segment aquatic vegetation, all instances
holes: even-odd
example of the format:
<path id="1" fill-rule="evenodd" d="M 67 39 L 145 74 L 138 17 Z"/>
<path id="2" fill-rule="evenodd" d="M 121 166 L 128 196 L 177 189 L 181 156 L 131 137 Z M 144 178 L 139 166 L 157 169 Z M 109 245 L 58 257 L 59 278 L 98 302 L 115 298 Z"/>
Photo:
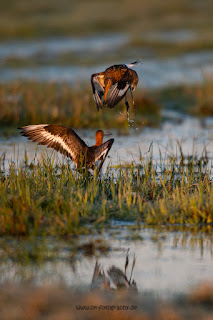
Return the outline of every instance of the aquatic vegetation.
<path id="1" fill-rule="evenodd" d="M 148 126 L 154 127 L 159 126 L 166 116 L 161 114 L 161 110 L 168 109 L 178 111 L 200 117 L 212 115 L 213 105 L 213 100 L 212 91 L 213 83 L 212 78 L 206 78 L 201 85 L 188 86 L 190 85 L 166 88 L 144 92 L 138 88 L 135 94 L 136 117 L 134 117 L 133 107 L 130 111 L 130 118 L 134 119 L 134 123 L 129 123 L 126 118 L 126 110 L 125 103 L 121 103 L 113 109 L 106 108 L 97 112 L 95 103 L 91 94 L 89 87 L 78 87 L 74 88 L 65 83 L 56 83 L 52 82 L 46 83 L 39 83 L 32 81 L 24 82 L 20 81 L 4 84 L 0 84 L 0 106 L 1 110 L 0 117 L 0 135 L 6 135 L 17 134 L 17 127 L 26 125 L 42 123 L 59 124 L 74 128 L 100 128 L 105 129 L 116 128 L 119 132 L 128 133 L 131 125 L 133 125 L 137 128 L 142 128 Z"/>
<path id="2" fill-rule="evenodd" d="M 120 114 L 118 110 L 125 110 L 125 104 L 121 104 L 113 110 L 107 108 L 98 112 L 89 88 L 73 88 L 65 83 L 50 83 L 22 82 L 21 81 L 5 84 L 0 84 L 0 104 L 1 112 L 0 116 L 1 134 L 6 134 L 17 133 L 17 127 L 26 125 L 42 123 L 57 124 L 62 124 L 74 128 L 116 128 L 124 132 L 128 132 L 129 128 L 129 124 L 125 117 Z M 135 126 L 144 125 L 156 126 L 161 120 L 160 112 L 160 107 L 156 106 L 150 109 L 150 103 L 144 100 L 142 96 L 137 96 L 137 103 L 139 104 L 134 122 Z M 130 112 L 130 117 L 133 118 L 133 113 Z M 147 110 L 146 114 L 143 110 Z"/>
<path id="3" fill-rule="evenodd" d="M 213 115 L 213 77 L 207 74 L 204 74 L 202 84 L 198 85 L 181 85 L 174 87 L 170 87 L 160 90 L 156 90 L 153 95 L 156 103 L 162 105 L 165 109 L 169 109 L 174 110 L 196 116 L 204 117 Z"/>
<path id="4" fill-rule="evenodd" d="M 98 178 L 96 174 L 92 177 L 82 175 L 72 169 L 69 162 L 62 164 L 52 157 L 43 154 L 41 158 L 29 164 L 26 154 L 24 166 L 15 167 L 12 161 L 7 172 L 3 170 L 3 160 L 1 164 L 0 193 L 0 234 L 13 235 L 47 234 L 52 235 L 72 235 L 91 232 L 91 225 L 97 229 L 105 225 L 113 219 L 130 220 L 153 225 L 172 224 L 212 224 L 213 218 L 213 192 L 210 179 L 211 173 L 208 167 L 209 160 L 205 154 L 200 157 L 195 155 L 187 157 L 182 154 L 182 158 L 168 158 L 166 162 L 155 165 L 151 156 L 146 159 L 142 158 L 140 165 L 129 164 L 127 167 L 109 168 L 102 177 Z"/>

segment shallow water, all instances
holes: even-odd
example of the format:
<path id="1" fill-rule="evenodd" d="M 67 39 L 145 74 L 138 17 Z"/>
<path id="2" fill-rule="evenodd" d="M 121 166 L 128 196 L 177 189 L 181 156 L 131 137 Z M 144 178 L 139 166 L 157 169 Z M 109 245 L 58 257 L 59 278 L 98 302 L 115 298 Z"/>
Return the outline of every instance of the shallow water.
<path id="1" fill-rule="evenodd" d="M 99 236 L 81 237 L 80 242 L 82 243 L 97 239 L 104 239 L 111 249 L 104 254 L 97 250 L 94 255 L 86 256 L 80 251 L 73 257 L 72 245 L 59 240 L 47 239 L 48 249 L 56 245 L 57 257 L 53 260 L 47 259 L 40 263 L 30 262 L 25 265 L 18 260 L 14 260 L 11 254 L 1 259 L 4 249 L 2 245 L 0 251 L 0 284 L 9 282 L 18 283 L 31 281 L 38 285 L 51 284 L 64 284 L 72 288 L 89 289 L 96 260 L 98 260 L 107 275 L 107 270 L 113 265 L 124 270 L 126 251 L 130 248 L 130 264 L 127 272 L 129 277 L 133 255 L 137 258 L 132 278 L 136 281 L 139 292 L 152 294 L 163 297 L 170 298 L 178 294 L 185 293 L 191 288 L 204 281 L 213 281 L 213 247 L 212 230 L 208 233 L 195 233 L 176 231 L 168 232 L 163 226 L 160 232 L 156 230 L 144 228 L 132 231 L 123 223 L 114 221 L 111 226 L 110 231 L 103 231 Z M 116 131 L 112 131 L 115 141 L 103 168 L 105 170 L 108 165 L 116 166 L 120 164 L 124 165 L 132 161 L 136 164 L 141 163 L 141 155 L 146 159 L 152 153 L 155 164 L 160 162 L 161 154 L 165 163 L 168 156 L 180 155 L 177 140 L 181 142 L 184 155 L 196 154 L 200 156 L 205 151 L 211 160 L 213 156 L 213 122 L 211 117 L 201 120 L 172 112 L 165 111 L 170 120 L 163 123 L 161 127 L 156 129 L 143 128 L 143 122 L 138 128 L 131 126 L 129 136 L 118 135 Z M 160 59 L 156 57 L 142 59 L 144 64 L 137 66 L 141 87 L 155 88 L 173 84 L 190 83 L 203 83 L 206 75 L 213 74 L 213 55 L 211 51 L 186 54 L 167 59 Z M 128 42 L 128 37 L 121 35 L 80 39 L 51 39 L 47 41 L 21 42 L 5 43 L 0 45 L 0 61 L 6 59 L 16 52 L 16 56 L 29 57 L 38 55 L 51 56 L 69 52 L 79 53 L 88 52 L 93 55 L 100 55 L 108 50 L 115 52 Z M 87 81 L 92 73 L 103 70 L 109 65 L 103 65 L 87 67 L 82 66 L 79 61 L 79 65 L 61 66 L 38 66 L 34 68 L 1 68 L 1 81 L 8 81 L 21 78 L 26 79 L 68 81 L 72 83 L 76 78 L 80 81 Z M 36 161 L 40 161 L 40 154 L 44 151 L 50 154 L 55 153 L 45 147 L 38 146 L 18 135 L 9 139 L 0 137 L 0 157 L 5 154 L 4 169 L 8 169 L 9 162 L 13 160 L 16 166 L 22 166 L 24 161 L 24 153 L 27 149 L 29 162 L 34 160 L 36 151 L 37 155 Z M 75 130 L 89 146 L 94 143 L 95 130 Z M 175 38 L 183 38 L 183 33 L 173 34 L 167 33 L 161 35 L 163 40 L 173 42 Z M 10 240 L 6 239 L 12 248 L 18 246 L 19 240 Z M 184 33 L 186 42 L 195 36 Z M 62 155 L 56 154 L 60 161 L 65 161 Z M 211 170 L 212 163 L 208 163 Z M 176 122 L 170 119 L 179 119 Z M 1 238 L 0 243 L 5 239 Z"/>
<path id="2" fill-rule="evenodd" d="M 140 81 L 138 86 L 148 89 L 151 88 L 159 88 L 171 85 L 204 83 L 206 78 L 213 75 L 213 53 L 208 51 L 194 53 L 181 55 L 173 58 L 169 58 L 161 59 L 157 58 L 147 59 L 143 59 L 143 64 L 137 66 L 136 68 Z M 106 64 L 88 67 L 74 64 L 76 65 L 61 66 L 53 65 L 49 66 L 25 67 L 15 69 L 6 67 L 1 69 L 1 81 L 8 81 L 22 79 L 41 81 L 66 81 L 72 84 L 76 83 L 76 79 L 80 82 L 87 82 L 90 78 L 91 74 L 105 70 L 110 65 Z M 118 63 L 124 63 L 124 61 L 118 61 Z M 130 60 L 125 63 L 131 62 Z"/>
<path id="3" fill-rule="evenodd" d="M 185 54 L 181 54 L 170 58 L 160 58 L 151 52 L 147 54 L 147 48 L 134 49 L 128 43 L 130 40 L 127 34 L 110 34 L 85 38 L 52 38 L 43 40 L 2 42 L 0 45 L 0 60 L 3 64 L 7 59 L 12 59 L 26 58 L 35 62 L 33 67 L 19 66 L 18 62 L 15 68 L 5 66 L 1 67 L 1 77 L 0 81 L 8 81 L 20 79 L 29 79 L 39 81 L 66 81 L 72 84 L 79 82 L 88 82 L 92 73 L 103 71 L 109 64 L 104 62 L 105 58 L 110 59 L 114 62 L 114 56 L 121 58 L 113 63 L 129 63 L 133 60 L 137 59 L 142 60 L 143 64 L 136 66 L 140 81 L 138 85 L 144 88 L 159 88 L 164 86 L 191 83 L 203 83 L 206 77 L 213 75 L 213 53 L 211 50 L 205 51 L 197 51 Z M 164 42 L 173 41 L 175 45 L 179 40 L 184 41 L 189 41 L 197 36 L 189 30 L 182 30 L 175 32 L 163 32 L 144 35 L 153 40 L 158 39 Z M 76 53 L 79 60 L 73 64 L 68 64 L 64 66 L 58 65 L 57 58 L 59 55 Z M 94 65 L 89 66 L 82 63 L 81 57 L 94 58 Z M 96 59 L 104 63 L 97 65 Z M 134 57 L 127 61 L 125 57 Z M 105 54 L 104 58 L 100 59 Z"/>
<path id="4" fill-rule="evenodd" d="M 97 258 L 106 272 L 113 265 L 124 270 L 126 251 L 130 247 L 130 263 L 128 273 L 130 273 L 133 255 L 135 252 L 137 259 L 132 278 L 136 281 L 139 292 L 151 294 L 167 298 L 171 298 L 175 295 L 187 292 L 193 287 L 204 281 L 213 281 L 213 234 L 211 229 L 208 234 L 203 232 L 193 233 L 186 231 L 167 231 L 163 226 L 160 232 L 153 229 L 142 228 L 141 230 L 128 228 L 125 223 L 113 221 L 109 231 L 104 231 L 99 235 L 79 238 L 82 243 L 97 239 L 104 239 L 111 249 L 103 254 L 97 250 L 94 255 L 86 256 L 80 251 L 73 257 L 72 244 L 52 239 L 47 239 L 48 247 L 56 246 L 58 254 L 54 260 L 45 260 L 41 263 L 29 263 L 23 266 L 19 260 L 14 260 L 11 256 L 1 259 L 4 246 L 0 244 L 0 283 L 32 281 L 38 285 L 51 284 L 64 284 L 73 288 L 89 289 L 92 279 L 94 266 Z M 167 156 L 179 155 L 179 150 L 177 146 L 177 140 L 182 142 L 183 152 L 187 155 L 198 154 L 200 157 L 205 147 L 209 159 L 213 158 L 213 122 L 211 118 L 206 118 L 201 123 L 199 119 L 174 113 L 166 115 L 178 119 L 178 123 L 172 120 L 163 123 L 162 127 L 157 129 L 146 128 L 146 129 L 132 127 L 128 136 L 117 135 L 113 130 L 115 142 L 110 152 L 110 156 L 105 163 L 104 171 L 108 165 L 125 164 L 130 161 L 140 163 L 140 150 L 145 159 L 150 156 L 151 151 L 155 163 L 159 163 L 160 159 L 159 149 L 161 149 L 163 161 L 166 161 Z M 0 155 L 5 154 L 5 170 L 12 158 L 17 166 L 23 165 L 25 149 L 27 150 L 29 161 L 33 161 L 36 150 L 37 156 L 35 162 L 40 160 L 40 154 L 47 149 L 49 154 L 55 153 L 49 149 L 37 145 L 18 135 L 9 139 L 1 138 L 0 143 Z M 88 145 L 93 145 L 95 130 L 77 130 L 78 134 L 83 138 Z M 14 239 L 7 242 L 11 248 L 19 242 Z M 60 161 L 66 161 L 64 157 L 56 153 Z M 152 140 L 153 141 L 152 149 L 148 152 Z M 208 168 L 211 169 L 211 161 Z M 129 223 L 130 228 L 134 225 Z M 0 241 L 5 241 L 2 237 Z"/>
<path id="5" fill-rule="evenodd" d="M 64 37 L 43 39 L 27 41 L 15 41 L 1 42 L 0 47 L 0 58 L 2 61 L 7 58 L 12 57 L 31 57 L 39 55 L 50 57 L 51 56 L 66 52 L 70 53 L 75 52 L 79 53 L 87 51 L 91 54 L 106 52 L 108 50 L 112 51 L 124 44 L 128 41 L 127 35 L 114 33 L 116 34 L 105 34 L 105 36 L 81 37 L 76 37 L 70 38 Z"/>
<path id="6" fill-rule="evenodd" d="M 193 40 L 198 39 L 198 36 L 194 31 L 186 29 L 179 29 L 177 30 L 170 30 L 149 32 L 142 37 L 146 39 L 146 40 L 150 40 L 159 42 L 159 41 L 171 43 L 186 42 L 192 41 Z"/>
<path id="7" fill-rule="evenodd" d="M 72 246 L 57 241 L 57 244 L 60 248 L 58 252 L 58 258 L 53 261 L 44 262 L 39 264 L 29 264 L 25 265 L 9 260 L 0 263 L 0 283 L 11 282 L 19 283 L 25 281 L 31 281 L 37 285 L 52 284 L 64 284 L 72 288 L 89 290 L 96 260 L 100 263 L 106 274 L 108 269 L 113 265 L 124 271 L 126 252 L 129 247 L 129 265 L 127 271 L 127 277 L 130 277 L 133 255 L 136 254 L 136 262 L 132 277 L 136 282 L 139 292 L 152 294 L 167 298 L 171 298 L 175 295 L 185 293 L 195 286 L 204 281 L 213 281 L 213 243 L 212 234 L 183 232 L 175 231 L 172 232 L 164 231 L 159 232 L 153 229 L 144 229 L 131 231 L 128 227 L 123 227 L 119 222 L 113 224 L 109 232 L 102 232 L 100 236 L 81 237 L 80 243 L 87 243 L 92 240 L 103 238 L 110 247 L 110 250 L 104 254 L 97 252 L 93 255 L 89 256 L 85 256 L 82 252 L 78 252 L 73 260 L 69 258 L 72 254 Z M 130 240 L 133 235 L 143 240 Z M 49 245 L 54 244 L 54 240 L 49 239 Z"/>
<path id="8" fill-rule="evenodd" d="M 178 123 L 171 120 L 165 121 L 159 129 L 147 128 L 143 129 L 143 123 L 140 128 L 131 127 L 129 136 L 118 135 L 115 130 L 111 130 L 112 136 L 115 140 L 109 155 L 104 164 L 104 169 L 108 166 L 124 165 L 130 162 L 137 164 L 141 164 L 141 155 L 145 160 L 152 154 L 154 162 L 157 164 L 162 160 L 165 164 L 169 156 L 180 156 L 180 153 L 177 141 L 181 143 L 183 152 L 185 156 L 196 155 L 200 156 L 206 154 L 210 160 L 213 159 L 213 122 L 212 118 L 207 118 L 200 121 L 199 119 L 177 113 L 165 111 L 168 117 L 178 119 Z M 65 158 L 58 153 L 52 150 L 42 146 L 38 146 L 25 138 L 18 135 L 17 129 L 17 135 L 9 139 L 5 138 L 0 138 L 0 156 L 5 153 L 5 167 L 7 170 L 9 161 L 12 159 L 16 166 L 23 165 L 26 149 L 29 162 L 34 160 L 36 151 L 38 162 L 40 156 L 43 151 L 48 152 L 48 154 L 55 154 L 56 158 L 65 162 Z M 90 146 L 94 144 L 95 130 L 76 130 L 80 137 Z M 211 168 L 211 160 L 208 167 Z"/>

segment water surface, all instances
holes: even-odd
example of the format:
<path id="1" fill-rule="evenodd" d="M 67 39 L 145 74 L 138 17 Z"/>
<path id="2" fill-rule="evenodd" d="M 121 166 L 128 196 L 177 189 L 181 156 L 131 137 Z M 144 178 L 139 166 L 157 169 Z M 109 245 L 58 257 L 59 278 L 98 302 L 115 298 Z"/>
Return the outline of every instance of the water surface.
<path id="1" fill-rule="evenodd" d="M 118 222 L 112 224 L 110 231 L 104 231 L 98 236 L 88 236 L 81 237 L 80 242 L 85 243 L 92 240 L 99 239 L 104 239 L 109 246 L 110 250 L 103 253 L 96 251 L 94 255 L 85 256 L 81 251 L 75 254 L 75 259 L 71 259 L 72 253 L 72 245 L 68 244 L 60 243 L 60 240 L 54 243 L 54 239 L 49 239 L 49 246 L 54 245 L 58 246 L 58 258 L 53 261 L 49 261 L 38 264 L 34 263 L 25 265 L 11 260 L 2 260 L 0 264 L 0 282 L 3 283 L 11 281 L 17 283 L 31 281 L 38 285 L 64 284 L 72 288 L 88 290 L 90 288 L 94 267 L 97 260 L 107 275 L 107 270 L 113 265 L 124 271 L 126 252 L 129 248 L 129 266 L 127 270 L 127 276 L 130 277 L 133 255 L 136 254 L 136 262 L 132 277 L 136 282 L 139 292 L 153 294 L 160 297 L 171 298 L 178 294 L 185 293 L 197 285 L 204 281 L 213 281 L 213 275 L 212 271 L 213 265 L 213 241 L 212 232 L 206 233 L 199 232 L 195 233 L 188 231 L 183 232 L 175 231 L 170 232 L 163 229 L 160 232 L 156 230 L 144 228 L 132 231 Z M 137 235 L 137 240 L 132 240 Z"/>
<path id="2" fill-rule="evenodd" d="M 91 74 L 105 70 L 109 65 L 108 61 L 112 61 L 110 65 L 114 63 L 129 63 L 136 60 L 142 60 L 143 64 L 136 67 L 140 79 L 139 86 L 146 88 L 159 88 L 172 85 L 201 83 L 205 82 L 206 77 L 213 76 L 213 54 L 212 50 L 203 50 L 179 54 L 172 57 L 159 57 L 151 48 L 143 47 L 136 48 L 132 47 L 128 34 L 118 33 L 83 38 L 58 38 L 42 39 L 30 41 L 14 41 L 4 42 L 0 44 L 1 77 L 0 82 L 13 81 L 19 79 L 24 79 L 40 81 L 67 81 L 72 85 L 77 82 L 89 83 Z M 174 46 L 178 45 L 178 41 L 189 41 L 197 36 L 189 30 L 180 30 L 175 32 L 163 32 L 144 35 L 144 39 L 148 38 L 154 42 L 158 39 L 163 42 L 172 42 Z M 68 62 L 64 65 L 60 65 L 57 59 L 64 61 L 64 55 L 68 56 L 73 54 L 75 55 L 74 62 Z M 8 58 L 17 62 L 10 68 L 7 63 Z M 28 62 L 34 62 L 32 66 L 28 66 Z M 18 62 L 21 57 L 22 63 Z M 82 57 L 84 61 L 82 64 Z"/>
<path id="3" fill-rule="evenodd" d="M 120 164 L 124 165 L 130 162 L 137 164 L 141 164 L 141 157 L 147 159 L 152 153 L 153 159 L 157 164 L 160 160 L 167 161 L 168 157 L 180 156 L 180 152 L 177 141 L 181 144 L 183 152 L 185 156 L 197 155 L 199 157 L 206 155 L 211 159 L 213 158 L 213 123 L 212 118 L 200 119 L 177 113 L 165 111 L 170 120 L 164 122 L 160 128 L 143 128 L 143 124 L 139 127 L 132 126 L 130 129 L 130 134 L 126 136 L 118 134 L 115 130 L 110 130 L 115 141 L 105 162 L 104 167 L 105 169 L 108 165 L 115 166 Z M 7 166 L 11 159 L 18 165 L 23 165 L 26 149 L 29 161 L 33 161 L 36 153 L 38 157 L 35 161 L 39 161 L 39 157 L 43 151 L 48 152 L 49 155 L 54 154 L 60 161 L 64 161 L 65 157 L 51 149 L 42 146 L 38 146 L 26 138 L 20 136 L 17 129 L 17 136 L 9 138 L 0 138 L 0 156 L 5 153 L 5 166 Z M 89 130 L 76 130 L 80 137 L 90 146 L 94 144 L 96 130 L 93 129 Z M 173 116 L 177 122 L 171 120 Z M 211 161 L 209 164 L 211 169 Z"/>

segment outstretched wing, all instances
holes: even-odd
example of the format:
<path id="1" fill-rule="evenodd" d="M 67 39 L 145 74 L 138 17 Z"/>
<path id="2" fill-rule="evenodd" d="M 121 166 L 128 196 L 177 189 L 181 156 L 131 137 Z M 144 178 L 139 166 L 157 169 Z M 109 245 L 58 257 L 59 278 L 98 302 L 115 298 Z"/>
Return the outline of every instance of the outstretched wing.
<path id="1" fill-rule="evenodd" d="M 103 80 L 104 76 L 102 75 L 97 74 L 93 74 L 91 77 L 91 83 L 93 92 L 93 96 L 97 106 L 98 111 L 101 107 L 102 109 L 102 104 L 101 99 L 105 92 L 103 84 Z"/>
<path id="2" fill-rule="evenodd" d="M 105 160 L 106 157 L 111 148 L 113 143 L 114 143 L 114 139 L 111 139 L 107 141 L 98 147 L 95 147 L 95 162 L 101 160 Z"/>
<path id="3" fill-rule="evenodd" d="M 112 108 L 120 102 L 126 94 L 130 86 L 126 81 L 120 80 L 115 86 L 111 92 L 106 102 L 107 106 L 110 108 Z"/>
<path id="4" fill-rule="evenodd" d="M 80 154 L 84 154 L 87 146 L 81 138 L 70 128 L 65 127 L 58 125 L 39 124 L 41 125 L 30 125 L 18 128 L 21 130 L 21 134 L 34 142 L 38 143 L 40 145 L 45 145 L 49 148 L 53 148 L 61 153 L 66 155 L 70 158 L 75 161 L 76 157 Z"/>
<path id="5" fill-rule="evenodd" d="M 99 173 L 108 154 L 111 148 L 113 143 L 114 143 L 114 139 L 111 139 L 107 141 L 100 146 L 95 148 L 95 162 L 101 160 L 100 164 L 98 165 L 97 172 Z"/>

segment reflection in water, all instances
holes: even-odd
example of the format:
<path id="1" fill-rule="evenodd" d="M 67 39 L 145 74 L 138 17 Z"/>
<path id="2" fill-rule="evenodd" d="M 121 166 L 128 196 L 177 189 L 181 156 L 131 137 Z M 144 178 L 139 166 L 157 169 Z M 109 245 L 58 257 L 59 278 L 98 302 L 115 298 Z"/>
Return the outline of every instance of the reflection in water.
<path id="1" fill-rule="evenodd" d="M 115 287 L 114 289 L 134 292 L 138 292 L 136 283 L 134 279 L 132 280 L 133 271 L 135 266 L 136 261 L 136 257 L 134 253 L 131 271 L 129 278 L 128 280 L 127 275 L 127 270 L 129 263 L 129 250 L 128 248 L 126 255 L 125 267 L 125 271 L 123 271 L 119 268 L 113 265 L 109 268 L 107 272 L 108 276 L 105 274 L 103 267 L 101 267 L 101 264 L 96 261 L 91 285 L 91 289 L 97 289 L 104 290 L 102 289 L 109 291 L 113 289 L 111 285 L 111 283 L 113 283 Z"/>
<path id="2" fill-rule="evenodd" d="M 101 288 L 109 287 L 116 289 L 121 285 L 128 289 L 136 287 L 133 280 L 137 280 L 137 288 L 140 293 L 151 294 L 171 298 L 175 295 L 185 293 L 193 287 L 204 281 L 213 281 L 213 235 L 211 226 L 200 228 L 178 227 L 164 228 L 159 231 L 154 229 L 138 228 L 133 224 L 126 227 L 115 221 L 108 232 L 103 230 L 101 240 L 99 235 L 83 236 L 79 239 L 68 241 L 57 240 L 51 237 L 44 240 L 38 238 L 32 243 L 26 240 L 10 238 L 0 238 L 0 284 L 29 282 L 38 285 L 55 285 L 62 284 L 71 288 L 87 290 L 91 288 L 91 278 L 93 285 L 96 277 Z M 128 257 L 124 258 L 129 247 Z M 133 252 L 137 257 L 136 263 Z"/>

